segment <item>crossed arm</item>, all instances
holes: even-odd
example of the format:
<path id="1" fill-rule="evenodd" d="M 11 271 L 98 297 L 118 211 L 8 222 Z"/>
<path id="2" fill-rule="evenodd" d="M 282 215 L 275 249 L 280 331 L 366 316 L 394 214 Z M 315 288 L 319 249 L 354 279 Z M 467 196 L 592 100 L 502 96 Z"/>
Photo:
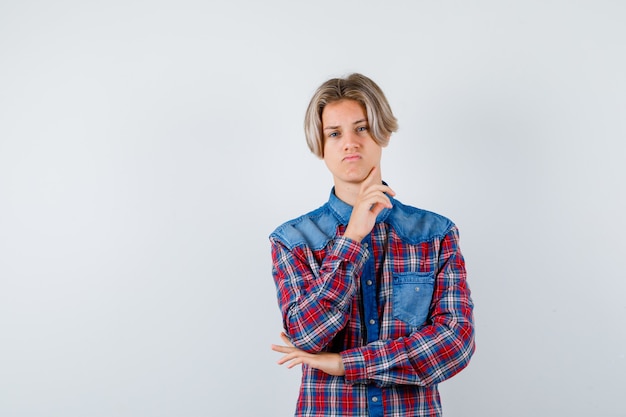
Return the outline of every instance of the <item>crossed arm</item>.
<path id="1" fill-rule="evenodd" d="M 451 377 L 466 366 L 474 350 L 472 305 L 465 279 L 465 270 L 463 258 L 458 248 L 458 236 L 456 228 L 452 229 L 441 243 L 441 261 L 437 289 L 428 325 L 406 337 L 394 340 L 379 340 L 365 346 L 338 353 L 321 352 L 348 321 L 349 306 L 356 290 L 353 280 L 362 266 L 363 254 L 358 254 L 349 240 L 359 241 L 372 230 L 378 212 L 391 204 L 385 193 L 393 195 L 393 191 L 373 183 L 364 183 L 343 237 L 348 239 L 338 239 L 329 258 L 325 259 L 320 270 L 320 276 L 309 276 L 306 280 L 311 286 L 305 288 L 305 278 L 294 272 L 306 270 L 307 259 L 296 257 L 278 242 L 273 248 L 280 295 L 286 298 L 280 300 L 285 320 L 285 328 L 289 335 L 281 334 L 282 345 L 271 345 L 272 350 L 284 354 L 277 363 L 291 368 L 303 364 L 335 376 L 345 376 L 347 383 L 375 382 L 380 385 L 401 384 L 431 385 Z M 315 336 L 309 331 L 314 328 Z"/>
<path id="2" fill-rule="evenodd" d="M 284 354 L 277 363 L 292 368 L 299 364 L 304 364 L 334 376 L 345 376 L 347 383 L 363 383 L 374 382 L 381 386 L 400 384 L 431 385 L 451 377 L 463 369 L 468 363 L 474 351 L 474 334 L 472 314 L 473 307 L 465 279 L 464 263 L 456 244 L 456 231 L 451 231 L 442 244 L 446 259 L 437 278 L 437 287 L 433 297 L 433 305 L 427 325 L 405 337 L 397 339 L 378 340 L 364 346 L 351 349 L 338 353 L 321 352 L 317 350 L 305 351 L 294 346 L 285 333 L 280 334 L 284 345 L 272 345 L 272 350 Z"/>
<path id="3" fill-rule="evenodd" d="M 389 187 L 380 183 L 379 167 L 374 167 L 362 183 L 354 205 L 349 223 L 344 234 L 345 238 L 360 242 L 364 237 L 370 233 L 374 226 L 378 215 L 384 208 L 393 208 L 388 195 L 395 195 L 394 191 Z M 271 345 L 272 350 L 284 354 L 277 363 L 281 365 L 286 364 L 289 369 L 299 364 L 305 364 L 334 376 L 342 376 L 346 374 L 340 354 L 327 352 L 310 353 L 295 347 L 283 331 L 280 336 L 285 345 Z M 341 330 L 338 326 L 334 330 Z M 334 336 L 331 329 L 330 336 Z M 352 298 L 348 295 L 347 299 Z"/>
<path id="4" fill-rule="evenodd" d="M 464 262 L 456 244 L 456 232 L 452 230 L 442 243 L 446 259 L 438 276 L 431 309 L 427 324 L 414 332 L 398 339 L 377 340 L 367 345 L 346 350 L 339 353 L 321 352 L 321 349 L 312 349 L 306 345 L 301 345 L 306 351 L 294 346 L 285 333 L 280 334 L 284 345 L 272 345 L 273 350 L 283 354 L 278 363 L 291 368 L 299 364 L 304 364 L 334 376 L 345 376 L 347 383 L 365 383 L 374 382 L 381 386 L 400 384 L 431 385 L 449 378 L 463 369 L 468 363 L 474 351 L 474 330 L 472 312 L 473 306 L 465 278 Z M 328 338 L 336 331 L 324 336 Z M 302 336 L 296 343 L 302 343 Z"/>

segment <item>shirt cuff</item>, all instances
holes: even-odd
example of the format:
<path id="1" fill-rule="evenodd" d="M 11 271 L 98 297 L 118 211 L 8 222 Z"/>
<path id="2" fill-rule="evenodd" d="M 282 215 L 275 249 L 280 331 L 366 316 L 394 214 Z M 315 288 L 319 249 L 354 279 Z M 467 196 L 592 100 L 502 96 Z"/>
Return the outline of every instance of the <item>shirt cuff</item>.
<path id="1" fill-rule="evenodd" d="M 360 270 L 366 261 L 369 255 L 369 253 L 361 243 L 346 237 L 341 236 L 336 239 L 332 248 L 331 253 L 334 258 L 343 260 L 354 264 Z"/>
<path id="2" fill-rule="evenodd" d="M 351 384 L 364 383 L 368 383 L 366 361 L 364 356 L 363 349 L 355 348 L 341 352 L 340 355 L 344 366 L 345 376 L 344 376 L 346 383 Z"/>

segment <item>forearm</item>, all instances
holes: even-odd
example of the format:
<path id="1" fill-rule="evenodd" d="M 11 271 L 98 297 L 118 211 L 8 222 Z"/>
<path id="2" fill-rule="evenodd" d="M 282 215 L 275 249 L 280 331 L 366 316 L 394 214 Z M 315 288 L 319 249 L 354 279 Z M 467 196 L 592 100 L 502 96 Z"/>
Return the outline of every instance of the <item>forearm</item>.
<path id="1" fill-rule="evenodd" d="M 355 276 L 359 274 L 367 255 L 358 243 L 348 239 L 338 238 L 318 268 L 314 259 L 303 259 L 300 255 L 288 250 L 278 242 L 272 242 L 273 273 L 278 293 L 278 299 L 283 317 L 284 328 L 294 346 L 308 352 L 320 352 L 345 325 L 351 313 L 352 300 L 356 292 Z"/>
<path id="2" fill-rule="evenodd" d="M 473 324 L 469 322 L 462 323 L 458 322 L 452 326 L 437 324 L 431 325 L 406 337 L 393 340 L 379 340 L 362 347 L 348 350 L 341 353 L 348 383 L 374 383 L 380 386 L 385 386 L 397 384 L 406 384 L 426 386 L 439 383 L 453 376 L 466 367 L 475 349 Z"/>
<path id="3" fill-rule="evenodd" d="M 464 261 L 457 244 L 456 233 L 454 230 L 442 243 L 440 269 L 436 282 L 428 320 L 424 326 L 402 337 L 389 340 L 379 340 L 362 347 L 348 350 L 342 353 L 342 358 L 346 371 L 346 380 L 350 382 L 374 382 L 382 385 L 393 384 L 406 384 L 429 385 L 438 383 L 456 374 L 467 365 L 475 349 L 474 340 L 473 304 L 467 283 Z"/>

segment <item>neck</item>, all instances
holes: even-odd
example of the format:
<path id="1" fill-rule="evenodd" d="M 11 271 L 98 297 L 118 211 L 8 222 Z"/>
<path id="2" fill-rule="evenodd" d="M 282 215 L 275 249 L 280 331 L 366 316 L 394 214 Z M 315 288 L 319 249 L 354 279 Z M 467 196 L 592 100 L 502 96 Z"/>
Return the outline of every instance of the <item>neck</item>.
<path id="1" fill-rule="evenodd" d="M 341 200 L 349 205 L 354 206 L 356 202 L 360 189 L 360 184 L 355 184 L 347 183 L 349 184 L 335 182 L 335 195 Z"/>
<path id="2" fill-rule="evenodd" d="M 359 182 L 346 182 L 335 178 L 334 181 L 335 191 L 335 195 L 341 200 L 349 205 L 354 206 L 358 198 L 361 188 L 363 181 Z M 382 184 L 382 177 L 379 172 L 374 174 L 376 175 L 375 182 L 377 184 Z"/>

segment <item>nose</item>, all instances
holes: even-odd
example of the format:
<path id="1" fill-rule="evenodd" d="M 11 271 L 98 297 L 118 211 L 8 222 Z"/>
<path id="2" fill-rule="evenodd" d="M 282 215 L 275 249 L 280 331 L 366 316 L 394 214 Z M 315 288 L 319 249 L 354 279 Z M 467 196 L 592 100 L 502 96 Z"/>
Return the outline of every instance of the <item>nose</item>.
<path id="1" fill-rule="evenodd" d="M 348 150 L 352 149 L 360 147 L 359 146 L 359 138 L 356 132 L 352 131 L 348 131 L 348 132 L 344 134 L 344 150 Z"/>

